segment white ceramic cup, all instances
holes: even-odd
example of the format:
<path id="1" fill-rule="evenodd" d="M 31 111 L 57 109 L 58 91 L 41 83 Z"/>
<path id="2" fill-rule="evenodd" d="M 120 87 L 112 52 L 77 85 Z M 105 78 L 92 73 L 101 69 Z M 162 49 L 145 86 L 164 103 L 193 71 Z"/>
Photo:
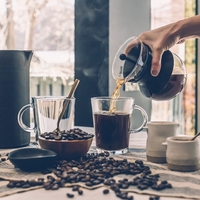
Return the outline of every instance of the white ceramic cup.
<path id="1" fill-rule="evenodd" d="M 168 137 L 177 135 L 178 129 L 180 125 L 179 123 L 167 121 L 151 121 L 147 123 L 147 127 L 146 127 L 148 135 L 146 143 L 146 152 L 147 160 L 151 162 L 158 163 L 166 163 L 166 147 L 163 146 L 162 143 L 165 142 Z"/>
<path id="2" fill-rule="evenodd" d="M 163 145 L 167 145 L 166 155 L 167 165 L 169 169 L 177 171 L 185 171 L 183 172 L 194 171 L 200 169 L 200 139 L 196 138 L 195 140 L 191 141 L 192 136 L 186 135 L 182 135 L 180 136 L 176 136 L 168 137 Z"/>

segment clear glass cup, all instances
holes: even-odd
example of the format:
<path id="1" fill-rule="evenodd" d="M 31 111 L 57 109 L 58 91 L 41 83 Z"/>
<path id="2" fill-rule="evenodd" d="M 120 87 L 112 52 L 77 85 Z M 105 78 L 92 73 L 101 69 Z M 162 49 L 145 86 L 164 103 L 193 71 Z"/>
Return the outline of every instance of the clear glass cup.
<path id="1" fill-rule="evenodd" d="M 18 122 L 22 129 L 23 129 L 28 132 L 30 132 L 34 131 L 36 135 L 36 141 L 37 141 L 40 134 L 46 132 L 51 132 L 57 128 L 57 121 L 62 110 L 65 101 L 69 101 L 68 107 L 67 108 L 60 122 L 60 130 L 68 130 L 72 128 L 73 128 L 74 114 L 75 98 L 70 98 L 63 96 L 37 96 L 31 98 L 31 103 L 26 105 L 21 108 L 18 114 Z M 23 116 L 24 112 L 29 109 L 33 109 L 33 121 L 34 127 L 30 127 L 23 123 Z"/>
<path id="2" fill-rule="evenodd" d="M 139 106 L 134 104 L 134 99 L 129 97 L 119 97 L 118 99 L 114 99 L 110 97 L 92 97 L 91 100 L 94 126 L 95 132 L 96 148 L 98 152 L 102 152 L 107 151 L 112 154 L 124 154 L 128 152 L 130 134 L 141 131 L 146 124 L 148 120 L 148 116 L 144 109 Z M 143 121 L 140 127 L 136 129 L 132 129 L 132 122 L 134 123 L 132 112 L 136 109 L 140 111 L 143 117 Z"/>

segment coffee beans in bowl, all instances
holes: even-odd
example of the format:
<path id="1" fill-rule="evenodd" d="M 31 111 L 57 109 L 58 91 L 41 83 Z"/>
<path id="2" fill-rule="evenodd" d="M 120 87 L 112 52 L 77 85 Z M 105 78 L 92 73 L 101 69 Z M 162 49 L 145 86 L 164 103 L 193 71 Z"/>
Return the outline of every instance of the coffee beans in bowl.
<path id="1" fill-rule="evenodd" d="M 51 150 L 57 153 L 57 157 L 61 159 L 72 159 L 81 157 L 86 155 L 91 145 L 94 135 L 90 133 L 88 133 L 84 131 L 79 128 L 72 128 L 74 129 L 60 131 L 56 132 L 48 132 L 42 133 L 39 137 L 39 143 L 41 147 L 42 148 Z"/>

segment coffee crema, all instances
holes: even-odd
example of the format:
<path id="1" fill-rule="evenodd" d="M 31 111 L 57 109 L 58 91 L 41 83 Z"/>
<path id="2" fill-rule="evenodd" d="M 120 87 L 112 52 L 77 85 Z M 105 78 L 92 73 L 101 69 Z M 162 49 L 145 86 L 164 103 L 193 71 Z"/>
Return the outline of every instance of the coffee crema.
<path id="1" fill-rule="evenodd" d="M 131 117 L 129 113 L 117 112 L 116 111 L 112 113 L 108 112 L 94 113 L 95 130 L 96 136 L 96 147 L 104 150 L 119 150 L 123 149 L 128 148 L 129 144 L 130 131 L 131 123 Z"/>

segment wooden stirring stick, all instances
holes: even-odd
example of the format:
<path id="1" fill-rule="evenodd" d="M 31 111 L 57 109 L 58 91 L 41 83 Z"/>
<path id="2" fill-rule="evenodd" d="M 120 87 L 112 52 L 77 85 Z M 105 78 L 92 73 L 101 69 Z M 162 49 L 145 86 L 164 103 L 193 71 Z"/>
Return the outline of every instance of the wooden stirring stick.
<path id="1" fill-rule="evenodd" d="M 64 103 L 62 112 L 60 113 L 57 123 L 57 128 L 52 132 L 56 132 L 60 131 L 60 126 L 59 128 L 60 122 L 68 106 L 69 102 L 69 100 L 66 100 Z M 73 95 L 80 81 L 81 80 L 76 79 L 72 87 L 68 96 L 68 98 L 71 98 Z"/>
<path id="2" fill-rule="evenodd" d="M 200 132 L 196 134 L 191 140 L 191 141 L 195 140 L 199 135 L 200 137 Z"/>

